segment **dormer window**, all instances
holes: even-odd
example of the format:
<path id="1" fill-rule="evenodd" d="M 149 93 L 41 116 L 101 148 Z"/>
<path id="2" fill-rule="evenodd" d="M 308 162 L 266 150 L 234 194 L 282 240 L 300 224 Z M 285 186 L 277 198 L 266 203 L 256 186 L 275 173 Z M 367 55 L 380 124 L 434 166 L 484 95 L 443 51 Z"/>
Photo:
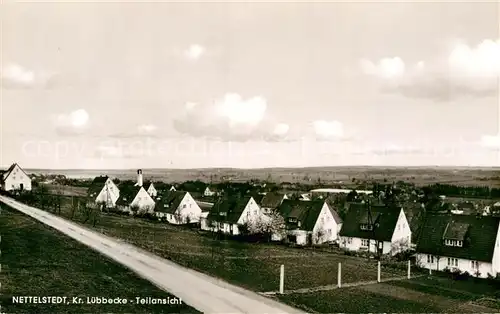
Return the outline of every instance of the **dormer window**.
<path id="1" fill-rule="evenodd" d="M 373 229 L 373 225 L 371 224 L 361 224 L 360 227 L 361 231 L 362 230 L 372 231 Z"/>
<path id="2" fill-rule="evenodd" d="M 461 240 L 457 240 L 445 239 L 444 241 L 446 246 L 461 247 L 463 247 L 463 241 Z"/>
<path id="3" fill-rule="evenodd" d="M 291 217 L 287 220 L 291 223 L 296 223 L 297 221 L 297 219 L 292 217 Z"/>
<path id="4" fill-rule="evenodd" d="M 225 212 L 220 212 L 219 215 L 221 216 L 225 216 L 228 214 Z"/>

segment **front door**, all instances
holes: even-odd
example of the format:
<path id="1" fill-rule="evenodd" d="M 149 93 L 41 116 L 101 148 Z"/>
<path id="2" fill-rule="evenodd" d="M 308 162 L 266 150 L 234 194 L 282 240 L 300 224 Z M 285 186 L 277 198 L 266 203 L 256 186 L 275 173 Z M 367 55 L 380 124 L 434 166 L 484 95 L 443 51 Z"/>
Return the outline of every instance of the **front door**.
<path id="1" fill-rule="evenodd" d="M 20 190 L 23 191 L 24 189 L 24 185 L 22 182 L 20 185 Z"/>

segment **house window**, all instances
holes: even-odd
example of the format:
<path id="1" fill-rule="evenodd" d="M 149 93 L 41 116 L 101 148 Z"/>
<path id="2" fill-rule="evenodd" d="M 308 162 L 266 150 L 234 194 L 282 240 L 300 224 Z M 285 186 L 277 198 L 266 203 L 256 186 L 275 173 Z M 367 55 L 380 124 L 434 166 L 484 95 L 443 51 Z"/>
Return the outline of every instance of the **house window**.
<path id="1" fill-rule="evenodd" d="M 432 264 L 434 263 L 434 256 L 430 255 L 427 255 L 427 263 Z"/>
<path id="2" fill-rule="evenodd" d="M 253 215 L 256 216 L 257 216 L 257 209 L 254 209 L 253 211 Z"/>
<path id="3" fill-rule="evenodd" d="M 321 222 L 323 225 L 324 221 L 324 217 L 321 217 Z"/>
<path id="4" fill-rule="evenodd" d="M 332 233 L 332 230 L 330 229 L 327 230 L 327 235 L 330 237 Z"/>
<path id="5" fill-rule="evenodd" d="M 457 242 L 456 246 L 461 247 L 463 246 L 463 241 L 459 241 L 461 240 L 457 241 Z"/>
<path id="6" fill-rule="evenodd" d="M 471 268 L 474 269 L 479 269 L 479 262 L 477 261 L 471 261 Z"/>
<path id="7" fill-rule="evenodd" d="M 183 204 L 182 208 L 186 208 L 186 204 Z"/>
<path id="8" fill-rule="evenodd" d="M 347 239 L 347 243 L 350 244 L 352 244 L 352 238 L 348 237 Z"/>
<path id="9" fill-rule="evenodd" d="M 361 246 L 364 247 L 368 247 L 369 245 L 369 240 L 367 239 L 362 239 L 361 242 Z"/>
<path id="10" fill-rule="evenodd" d="M 402 230 L 401 229 L 401 225 L 399 223 L 398 225 L 398 231 Z"/>
<path id="11" fill-rule="evenodd" d="M 361 224 L 360 226 L 361 230 L 373 230 L 373 225 L 369 224 Z"/>
<path id="12" fill-rule="evenodd" d="M 454 258 L 449 258 L 447 259 L 448 265 L 449 266 L 453 266 L 457 267 L 458 265 L 458 259 Z"/>

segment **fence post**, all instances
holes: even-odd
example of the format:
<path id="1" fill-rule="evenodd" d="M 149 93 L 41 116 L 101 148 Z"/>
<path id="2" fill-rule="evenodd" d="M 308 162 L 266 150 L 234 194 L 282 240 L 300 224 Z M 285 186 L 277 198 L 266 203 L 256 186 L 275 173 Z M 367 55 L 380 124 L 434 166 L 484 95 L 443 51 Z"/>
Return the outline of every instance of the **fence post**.
<path id="1" fill-rule="evenodd" d="M 377 282 L 379 282 L 380 284 L 381 278 L 381 263 L 382 262 L 378 261 L 377 278 Z"/>
<path id="2" fill-rule="evenodd" d="M 410 279 L 411 277 L 411 263 L 409 259 L 408 261 L 408 265 L 407 274 L 407 278 Z"/>
<path id="3" fill-rule="evenodd" d="M 341 264 L 339 261 L 338 266 L 338 281 L 337 279 L 338 283 L 337 284 L 338 288 L 341 288 Z"/>
<path id="4" fill-rule="evenodd" d="M 280 294 L 283 294 L 284 292 L 284 265 L 282 264 L 280 268 L 280 285 L 279 290 Z"/>

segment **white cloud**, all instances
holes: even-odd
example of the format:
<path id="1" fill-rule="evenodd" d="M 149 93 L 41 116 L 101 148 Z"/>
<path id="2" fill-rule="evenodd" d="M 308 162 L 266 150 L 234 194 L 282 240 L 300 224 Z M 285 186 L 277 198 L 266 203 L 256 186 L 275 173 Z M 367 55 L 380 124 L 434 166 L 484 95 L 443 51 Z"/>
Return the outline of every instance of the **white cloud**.
<path id="1" fill-rule="evenodd" d="M 274 129 L 273 134 L 279 136 L 285 136 L 288 132 L 290 128 L 288 124 L 282 123 L 280 123 L 276 125 Z"/>
<path id="2" fill-rule="evenodd" d="M 384 85 L 383 91 L 399 93 L 410 98 L 426 98 L 445 101 L 458 97 L 468 96 L 473 97 L 486 97 L 498 94 L 498 84 L 497 80 L 500 75 L 500 40 L 495 41 L 487 39 L 476 46 L 470 46 L 464 43 L 458 43 L 442 58 L 438 58 L 429 62 L 420 61 L 409 65 L 400 57 L 382 59 L 377 62 L 362 59 L 359 66 L 364 74 L 380 78 Z"/>
<path id="3" fill-rule="evenodd" d="M 138 125 L 137 129 L 139 133 L 150 133 L 155 131 L 159 128 L 155 125 L 149 124 Z"/>
<path id="4" fill-rule="evenodd" d="M 236 93 L 227 93 L 222 97 L 209 104 L 203 104 L 187 103 L 183 114 L 174 120 L 173 125 L 176 130 L 180 133 L 200 137 L 212 137 L 226 140 L 241 141 L 246 141 L 252 139 L 265 139 L 276 136 L 274 132 L 277 126 L 267 115 L 267 100 L 263 97 L 259 96 L 244 98 L 240 95 Z M 281 132 L 285 129 L 284 124 L 279 126 Z"/>
<path id="5" fill-rule="evenodd" d="M 83 133 L 86 130 L 90 117 L 88 113 L 85 109 L 78 109 L 68 113 L 60 114 L 55 116 L 54 120 L 54 124 L 57 132 L 62 135 L 71 135 Z"/>
<path id="6" fill-rule="evenodd" d="M 401 58 L 397 57 L 391 58 L 384 58 L 375 63 L 369 60 L 365 59 L 361 60 L 360 65 L 365 74 L 371 75 L 379 77 L 386 79 L 391 79 L 401 77 L 405 72 L 405 64 Z"/>
<path id="7" fill-rule="evenodd" d="M 338 121 L 332 120 L 334 121 L 317 120 L 312 123 L 313 127 L 315 133 L 317 138 L 326 140 L 329 139 L 338 139 L 344 137 L 344 128 L 342 123 Z"/>
<path id="8" fill-rule="evenodd" d="M 12 83 L 19 84 L 27 86 L 33 84 L 35 80 L 35 73 L 32 71 L 30 71 L 17 64 L 12 63 L 7 65 L 2 71 L 2 79 Z"/>
<path id="9" fill-rule="evenodd" d="M 206 50 L 206 48 L 202 46 L 197 44 L 194 44 L 184 51 L 184 54 L 188 59 L 193 60 L 197 60 L 202 57 L 201 56 L 205 54 Z"/>

